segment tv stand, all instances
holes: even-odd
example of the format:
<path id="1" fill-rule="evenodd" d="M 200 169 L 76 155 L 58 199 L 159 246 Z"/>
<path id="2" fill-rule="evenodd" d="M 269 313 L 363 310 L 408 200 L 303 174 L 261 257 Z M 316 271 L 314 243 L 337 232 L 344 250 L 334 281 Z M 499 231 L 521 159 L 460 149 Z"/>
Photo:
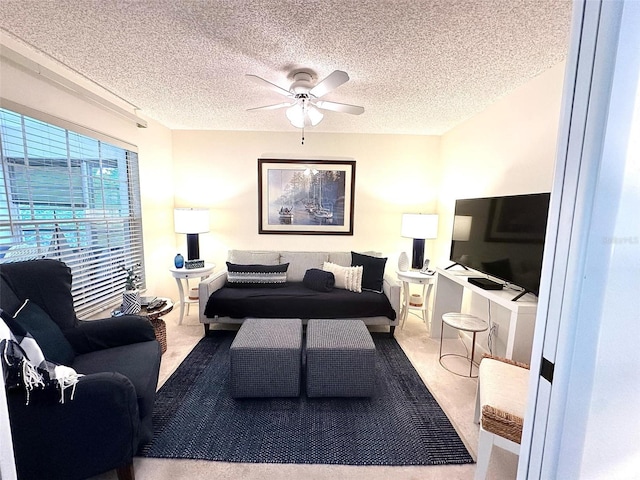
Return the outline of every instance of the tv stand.
<path id="1" fill-rule="evenodd" d="M 429 336 L 437 341 L 440 339 L 442 314 L 452 312 L 469 313 L 487 321 L 490 307 L 492 322 L 499 325 L 498 338 L 494 345 L 494 354 L 526 363 L 530 361 L 537 306 L 537 301 L 529 301 L 521 298 L 526 292 L 519 295 L 520 301 L 513 301 L 513 293 L 506 290 L 485 290 L 468 282 L 468 271 L 454 271 L 437 268 L 433 310 L 430 325 Z M 458 331 L 450 328 L 445 324 L 443 334 L 444 338 L 457 338 Z M 486 343 L 484 338 L 479 338 L 478 346 L 482 341 L 486 350 Z M 486 302 L 490 302 L 489 308 Z"/>

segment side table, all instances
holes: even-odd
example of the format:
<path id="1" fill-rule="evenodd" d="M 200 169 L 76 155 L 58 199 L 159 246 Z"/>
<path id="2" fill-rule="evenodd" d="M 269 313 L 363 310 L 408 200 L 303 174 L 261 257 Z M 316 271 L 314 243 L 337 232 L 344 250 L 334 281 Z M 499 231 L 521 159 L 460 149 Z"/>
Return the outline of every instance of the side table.
<path id="1" fill-rule="evenodd" d="M 473 371 L 475 350 L 476 333 L 486 331 L 488 327 L 487 323 L 476 316 L 463 313 L 451 312 L 445 313 L 442 317 L 442 322 L 440 339 L 439 362 L 443 368 L 457 375 L 464 376 L 447 368 L 442 362 L 442 358 L 448 356 L 456 356 L 469 359 L 470 363 L 469 374 L 469 378 L 476 378 L 472 375 Z M 472 332 L 472 340 L 471 357 L 454 353 L 442 354 L 443 329 L 444 323 L 460 331 Z"/>
<path id="2" fill-rule="evenodd" d="M 400 314 L 403 328 L 406 320 L 408 318 L 409 310 L 412 309 L 421 311 L 422 319 L 427 325 L 428 306 L 431 292 L 434 282 L 435 276 L 422 273 L 416 270 L 404 271 L 396 271 L 399 280 L 402 282 L 403 298 L 403 303 Z M 410 284 L 419 284 L 423 286 L 422 291 L 422 306 L 410 306 L 410 299 L 411 295 L 410 290 Z"/>
<path id="3" fill-rule="evenodd" d="M 171 274 L 176 280 L 179 292 L 180 311 L 179 324 L 183 322 L 185 304 L 187 307 L 187 314 L 189 314 L 189 308 L 190 304 L 199 302 L 199 299 L 190 299 L 189 296 L 190 289 L 189 284 L 189 279 L 194 278 L 198 278 L 202 280 L 206 279 L 212 273 L 215 268 L 215 264 L 205 263 L 205 267 L 192 269 L 170 267 Z"/>
<path id="4" fill-rule="evenodd" d="M 160 318 L 173 310 L 173 303 L 170 298 L 161 297 L 157 297 L 157 300 L 160 301 L 160 306 L 151 310 L 148 310 L 146 305 L 142 307 L 141 311 L 134 315 L 142 316 L 148 318 L 154 329 L 155 336 L 161 347 L 162 355 L 167 351 L 167 343 L 166 324 L 164 320 Z M 123 314 L 117 309 L 111 312 L 111 316 L 118 316 Z"/>

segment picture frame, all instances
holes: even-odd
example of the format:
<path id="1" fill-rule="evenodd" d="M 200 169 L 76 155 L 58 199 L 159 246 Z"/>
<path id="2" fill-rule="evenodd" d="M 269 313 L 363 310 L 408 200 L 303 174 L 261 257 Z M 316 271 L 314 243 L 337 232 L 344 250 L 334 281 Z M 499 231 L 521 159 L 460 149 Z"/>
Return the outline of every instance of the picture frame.
<path id="1" fill-rule="evenodd" d="M 355 161 L 347 160 L 305 160 L 269 159 L 259 158 L 258 163 L 258 200 L 259 234 L 339 235 L 353 235 L 355 179 L 356 168 Z"/>

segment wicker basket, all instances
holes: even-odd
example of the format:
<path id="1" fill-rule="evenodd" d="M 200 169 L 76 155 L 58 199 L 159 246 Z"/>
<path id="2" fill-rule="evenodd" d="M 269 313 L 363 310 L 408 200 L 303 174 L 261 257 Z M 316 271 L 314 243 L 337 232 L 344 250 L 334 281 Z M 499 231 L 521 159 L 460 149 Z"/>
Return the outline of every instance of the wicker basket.
<path id="1" fill-rule="evenodd" d="M 162 354 L 166 353 L 167 347 L 167 341 L 166 324 L 164 320 L 160 318 L 155 319 L 150 319 L 152 325 L 154 329 L 156 338 L 160 345 Z"/>
<path id="2" fill-rule="evenodd" d="M 482 408 L 482 426 L 485 430 L 498 435 L 519 444 L 521 443 L 521 439 L 523 427 L 523 418 L 485 404 Z"/>

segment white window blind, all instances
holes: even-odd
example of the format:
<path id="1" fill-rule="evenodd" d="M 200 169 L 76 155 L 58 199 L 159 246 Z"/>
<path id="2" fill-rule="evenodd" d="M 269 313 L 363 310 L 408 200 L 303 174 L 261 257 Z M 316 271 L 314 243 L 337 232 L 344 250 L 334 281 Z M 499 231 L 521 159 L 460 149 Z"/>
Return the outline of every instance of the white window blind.
<path id="1" fill-rule="evenodd" d="M 0 143 L 2 158 L 0 176 L 0 263 L 40 258 L 54 258 L 63 261 L 71 268 L 73 276 L 72 292 L 77 313 L 82 319 L 120 302 L 126 274 L 120 267 L 141 264 L 139 288 L 145 288 L 139 178 L 137 152 L 5 109 L 0 109 Z"/>

